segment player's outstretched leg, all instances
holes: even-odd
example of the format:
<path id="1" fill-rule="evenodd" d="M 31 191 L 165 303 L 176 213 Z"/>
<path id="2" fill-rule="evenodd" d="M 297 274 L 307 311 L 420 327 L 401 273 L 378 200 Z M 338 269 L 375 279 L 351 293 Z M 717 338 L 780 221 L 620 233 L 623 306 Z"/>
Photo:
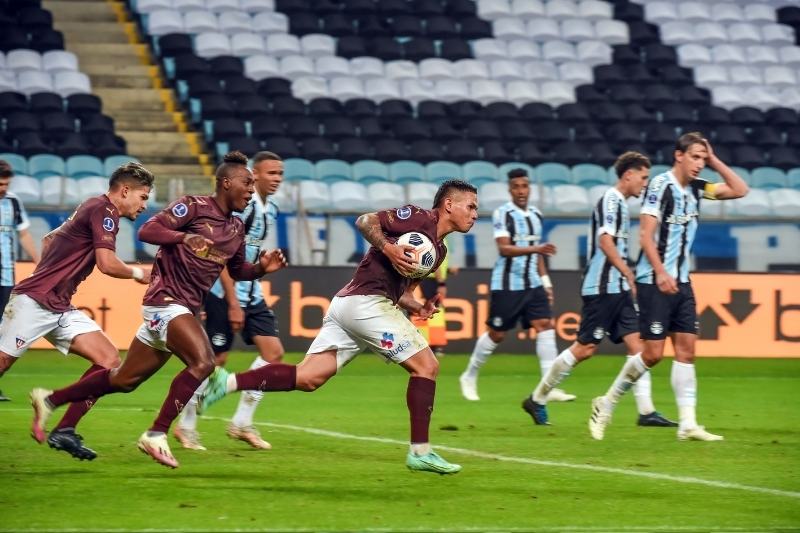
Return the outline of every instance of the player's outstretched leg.
<path id="1" fill-rule="evenodd" d="M 34 411 L 34 415 L 31 428 L 31 436 L 40 444 L 44 442 L 47 436 L 46 428 L 46 424 L 54 409 L 47 399 L 53 391 L 48 390 L 41 388 L 34 388 L 30 394 L 30 400 Z"/>
<path id="2" fill-rule="evenodd" d="M 47 439 L 48 445 L 53 449 L 67 452 L 73 457 L 80 460 L 94 460 L 97 456 L 95 451 L 83 445 L 83 437 L 75 432 L 73 428 L 61 428 L 51 431 Z"/>
<path id="3" fill-rule="evenodd" d="M 522 407 L 532 418 L 536 425 L 549 425 L 548 414 L 547 409 L 545 404 L 535 402 L 529 395 L 522 401 Z"/>
<path id="4" fill-rule="evenodd" d="M 173 429 L 173 435 L 183 448 L 192 450 L 205 451 L 207 448 L 203 446 L 200 440 L 200 435 L 197 429 L 197 414 L 200 397 L 207 384 L 207 380 L 204 380 L 195 392 L 192 397 L 182 411 L 177 423 Z"/>

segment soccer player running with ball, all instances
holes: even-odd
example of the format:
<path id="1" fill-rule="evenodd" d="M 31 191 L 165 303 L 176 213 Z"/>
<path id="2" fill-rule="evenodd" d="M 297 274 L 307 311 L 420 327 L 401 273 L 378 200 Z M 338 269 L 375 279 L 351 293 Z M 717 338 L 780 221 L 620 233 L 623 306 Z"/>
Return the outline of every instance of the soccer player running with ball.
<path id="1" fill-rule="evenodd" d="M 114 170 L 109 180 L 109 191 L 105 194 L 85 200 L 65 222 L 43 238 L 42 258 L 33 273 L 14 288 L 0 325 L 0 375 L 10 368 L 37 339 L 44 337 L 64 354 L 75 353 L 92 364 L 82 377 L 120 366 L 120 359 L 116 347 L 95 322 L 84 313 L 71 305 L 71 299 L 80 284 L 97 267 L 104 274 L 115 278 L 133 279 L 146 285 L 150 279 L 150 270 L 125 265 L 116 255 L 116 240 L 121 216 L 133 220 L 145 210 L 154 179 L 153 175 L 138 163 L 128 163 Z M 96 397 L 88 397 L 70 405 L 61 421 L 48 436 L 43 424 L 33 424 L 32 437 L 41 444 L 46 438 L 51 448 L 65 451 L 77 459 L 93 460 L 97 453 L 83 445 L 82 437 L 74 432 L 78 422 L 94 404 Z"/>
<path id="2" fill-rule="evenodd" d="M 626 200 L 632 196 L 638 198 L 647 184 L 651 163 L 647 157 L 637 152 L 626 152 L 619 157 L 614 165 L 618 178 L 616 186 L 609 188 L 598 201 L 592 214 L 588 243 L 587 262 L 581 289 L 583 304 L 581 320 L 576 342 L 557 357 L 534 391 L 532 399 L 536 424 L 549 424 L 546 406 L 548 393 L 570 374 L 573 367 L 594 355 L 598 345 L 607 334 L 614 343 L 625 342 L 629 359 L 640 355 L 642 347 L 635 304 L 635 277 L 628 264 L 628 237 L 630 229 L 630 219 Z M 650 375 L 646 371 L 634 386 L 634 393 L 639 412 L 638 425 L 647 426 L 673 427 L 678 425 L 665 418 L 656 411 L 652 401 Z"/>
<path id="3" fill-rule="evenodd" d="M 679 440 L 719 441 L 724 437 L 707 432 L 696 420 L 697 382 L 694 363 L 698 326 L 695 300 L 689 276 L 689 255 L 697 230 L 701 199 L 724 200 L 739 198 L 747 194 L 748 187 L 742 178 L 716 156 L 709 142 L 699 132 L 691 132 L 678 137 L 675 148 L 673 168 L 650 180 L 640 213 L 640 236 L 641 252 L 636 268 L 636 289 L 639 308 L 639 326 L 644 345 L 642 354 L 629 358 L 605 395 L 593 399 L 589 429 L 593 439 L 602 440 L 619 398 L 639 380 L 645 373 L 662 359 L 666 337 L 670 336 L 675 354 L 671 374 L 671 383 L 679 410 L 679 425 L 677 436 Z M 724 183 L 710 183 L 698 177 L 706 164 L 721 175 Z"/>
<path id="4" fill-rule="evenodd" d="M 184 196 L 146 222 L 139 231 L 139 240 L 160 246 L 155 258 L 150 284 L 143 300 L 143 322 L 131 344 L 123 364 L 114 370 L 100 370 L 63 389 L 53 392 L 36 388 L 30 393 L 34 410 L 33 424 L 36 431 L 43 431 L 48 417 L 57 406 L 119 392 L 131 392 L 161 368 L 174 352 L 188 367 L 174 377 L 166 398 L 154 423 L 138 440 L 138 448 L 163 465 L 176 468 L 178 463 L 171 453 L 167 439 L 168 428 L 203 381 L 215 368 L 213 351 L 201 324 L 196 316 L 208 291 L 226 265 L 233 278 L 239 280 L 256 279 L 285 266 L 286 262 L 279 250 L 261 253 L 256 263 L 246 262 L 243 222 L 232 213 L 244 210 L 254 191 L 254 179 L 247 165 L 247 157 L 237 151 L 226 155 L 216 171 L 216 193 L 210 196 Z"/>
<path id="5" fill-rule="evenodd" d="M 215 282 L 206 298 L 204 306 L 206 314 L 205 328 L 215 355 L 217 365 L 224 366 L 236 332 L 240 333 L 246 343 L 257 347 L 259 354 L 251 365 L 251 369 L 281 361 L 284 351 L 278 333 L 275 315 L 265 302 L 259 280 L 241 281 L 235 282 L 224 268 L 219 279 Z M 273 152 L 263 151 L 255 154 L 252 159 L 255 192 L 244 211 L 234 214 L 244 221 L 246 261 L 255 263 L 270 228 L 276 223 L 278 207 L 270 198 L 278 189 L 283 179 L 283 160 Z M 271 445 L 263 439 L 253 424 L 254 413 L 263 396 L 262 391 L 247 391 L 241 395 L 237 410 L 227 429 L 229 437 L 243 441 L 257 449 L 270 449 Z M 205 385 L 201 385 L 183 411 L 173 431 L 174 436 L 184 448 L 199 450 L 207 449 L 201 444 L 197 426 L 197 401 Z"/>
<path id="6" fill-rule="evenodd" d="M 437 360 L 424 338 L 405 315 L 403 309 L 424 319 L 437 312 L 438 298 L 434 297 L 424 305 L 413 298 L 416 282 L 409 278 L 415 265 L 405 251 L 413 248 L 394 244 L 402 234 L 412 231 L 426 235 L 436 248 L 436 261 L 432 268 L 436 269 L 448 253 L 442 239 L 451 232 L 468 233 L 477 218 L 477 195 L 475 187 L 460 180 L 450 180 L 443 183 L 437 191 L 431 211 L 409 205 L 397 209 L 362 214 L 355 224 L 371 247 L 357 268 L 353 279 L 333 298 L 318 335 L 312 343 L 305 358 L 299 365 L 273 364 L 238 374 L 229 374 L 219 367 L 211 378 L 201 401 L 202 411 L 229 393 L 238 390 L 288 391 L 299 390 L 310 392 L 319 388 L 367 347 L 386 359 L 402 366 L 410 375 L 406 397 L 410 418 L 410 450 L 405 461 L 410 470 L 452 474 L 461 471 L 460 465 L 450 463 L 431 450 L 429 431 L 439 365 Z"/>

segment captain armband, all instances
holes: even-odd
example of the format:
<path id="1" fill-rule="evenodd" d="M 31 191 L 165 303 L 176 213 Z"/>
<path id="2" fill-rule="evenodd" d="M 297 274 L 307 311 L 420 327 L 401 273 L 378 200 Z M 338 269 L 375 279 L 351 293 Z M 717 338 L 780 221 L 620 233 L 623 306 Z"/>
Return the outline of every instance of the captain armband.
<path id="1" fill-rule="evenodd" d="M 703 196 L 705 199 L 709 199 L 713 200 L 717 198 L 716 194 L 716 190 L 720 184 L 716 183 L 707 183 L 704 187 L 703 192 Z"/>

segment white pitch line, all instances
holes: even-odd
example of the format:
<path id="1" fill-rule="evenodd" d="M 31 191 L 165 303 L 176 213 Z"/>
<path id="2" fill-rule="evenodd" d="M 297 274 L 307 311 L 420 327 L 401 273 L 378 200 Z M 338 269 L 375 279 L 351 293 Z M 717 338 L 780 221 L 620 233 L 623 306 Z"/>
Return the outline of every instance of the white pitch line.
<path id="1" fill-rule="evenodd" d="M 463 455 L 504 462 L 580 470 L 623 475 L 658 480 L 736 490 L 800 499 L 800 492 L 791 491 L 711 480 L 687 476 L 681 476 L 611 467 L 543 460 L 502 455 L 455 447 L 436 445 L 437 450 L 443 450 Z M 356 435 L 308 427 L 265 422 L 255 422 L 255 425 L 302 432 L 334 438 L 406 446 L 407 442 L 394 439 Z M 107 411 L 147 411 L 139 408 L 103 408 Z M 0 408 L 0 412 L 5 411 L 30 411 L 30 408 Z M 227 418 L 203 416 L 208 420 L 231 421 Z"/>
<path id="2" fill-rule="evenodd" d="M 610 467 L 542 460 L 502 455 L 455 447 L 437 445 L 436 449 L 474 457 L 499 461 L 588 471 L 617 474 L 689 484 L 703 485 L 717 488 L 730 489 L 794 498 L 800 498 L 800 492 L 788 491 L 748 485 L 710 480 L 686 476 L 680 476 Z M 407 442 L 394 439 L 356 435 L 300 426 L 263 422 L 254 424 L 264 426 L 302 432 L 336 438 L 407 446 Z M 204 417 L 213 420 L 229 421 L 229 419 L 217 417 Z"/>

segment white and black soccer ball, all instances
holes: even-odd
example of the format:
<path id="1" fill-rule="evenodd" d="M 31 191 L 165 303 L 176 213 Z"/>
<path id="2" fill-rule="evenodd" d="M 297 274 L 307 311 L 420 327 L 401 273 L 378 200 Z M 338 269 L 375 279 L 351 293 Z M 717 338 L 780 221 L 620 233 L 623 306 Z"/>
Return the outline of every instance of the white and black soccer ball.
<path id="1" fill-rule="evenodd" d="M 428 275 L 435 265 L 437 258 L 437 251 L 433 243 L 425 234 L 418 232 L 407 232 L 399 237 L 395 244 L 401 245 L 405 245 L 414 247 L 414 249 L 406 252 L 414 261 L 413 269 L 415 271 L 407 277 L 414 279 L 419 279 Z"/>

